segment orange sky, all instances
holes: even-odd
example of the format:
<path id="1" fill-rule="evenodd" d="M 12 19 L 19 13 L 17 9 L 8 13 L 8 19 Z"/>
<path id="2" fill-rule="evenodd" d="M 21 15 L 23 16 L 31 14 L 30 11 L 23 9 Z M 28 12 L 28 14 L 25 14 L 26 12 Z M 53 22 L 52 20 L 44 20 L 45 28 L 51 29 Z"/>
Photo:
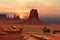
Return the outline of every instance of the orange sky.
<path id="1" fill-rule="evenodd" d="M 40 16 L 44 16 L 42 17 L 49 16 L 54 16 L 59 17 L 60 15 L 60 0 L 0 0 L 0 12 L 15 12 L 22 16 L 27 16 L 28 15 L 30 10 L 33 8 L 38 9 L 39 15 Z"/>

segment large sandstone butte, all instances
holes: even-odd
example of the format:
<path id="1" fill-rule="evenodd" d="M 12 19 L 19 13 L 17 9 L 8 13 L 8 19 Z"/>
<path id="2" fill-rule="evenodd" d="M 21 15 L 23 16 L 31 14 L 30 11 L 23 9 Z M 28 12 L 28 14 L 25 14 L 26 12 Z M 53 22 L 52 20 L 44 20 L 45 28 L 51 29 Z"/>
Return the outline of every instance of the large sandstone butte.
<path id="1" fill-rule="evenodd" d="M 21 24 L 28 25 L 38 25 L 42 24 L 42 22 L 39 18 L 38 16 L 38 12 L 37 9 L 32 9 L 30 12 L 29 18 L 21 23 Z"/>

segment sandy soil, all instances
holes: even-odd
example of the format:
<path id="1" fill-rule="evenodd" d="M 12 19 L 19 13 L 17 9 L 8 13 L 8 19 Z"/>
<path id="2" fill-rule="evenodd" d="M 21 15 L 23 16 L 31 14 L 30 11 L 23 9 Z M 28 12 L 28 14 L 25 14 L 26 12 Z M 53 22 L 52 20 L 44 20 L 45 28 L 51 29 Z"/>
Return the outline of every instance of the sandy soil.
<path id="1" fill-rule="evenodd" d="M 41 35 L 31 34 L 34 36 L 28 35 L 30 36 L 25 36 L 25 38 L 23 39 L 29 40 L 46 40 L 44 39 L 51 40 L 60 40 L 60 34 L 53 34 L 45 35 Z M 40 38 L 41 39 L 39 39 L 39 38 Z"/>

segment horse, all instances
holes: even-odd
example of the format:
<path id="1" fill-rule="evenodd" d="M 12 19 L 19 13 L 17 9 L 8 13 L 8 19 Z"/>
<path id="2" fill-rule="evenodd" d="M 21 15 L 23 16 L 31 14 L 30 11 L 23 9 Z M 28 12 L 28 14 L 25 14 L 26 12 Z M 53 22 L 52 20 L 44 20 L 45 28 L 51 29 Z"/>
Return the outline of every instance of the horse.
<path id="1" fill-rule="evenodd" d="M 47 28 L 43 28 L 43 30 L 44 34 L 48 33 L 46 34 L 50 33 L 50 29 Z"/>

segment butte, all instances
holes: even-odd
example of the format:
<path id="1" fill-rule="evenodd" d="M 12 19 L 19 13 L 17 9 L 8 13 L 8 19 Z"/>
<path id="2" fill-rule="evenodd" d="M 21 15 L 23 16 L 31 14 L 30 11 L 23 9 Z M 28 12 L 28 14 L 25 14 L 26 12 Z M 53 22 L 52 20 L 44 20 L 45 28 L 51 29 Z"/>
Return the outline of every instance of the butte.
<path id="1" fill-rule="evenodd" d="M 21 24 L 26 25 L 40 25 L 44 23 L 39 19 L 38 14 L 38 13 L 37 9 L 32 9 L 30 12 L 29 18 L 28 19 L 23 21 Z"/>

